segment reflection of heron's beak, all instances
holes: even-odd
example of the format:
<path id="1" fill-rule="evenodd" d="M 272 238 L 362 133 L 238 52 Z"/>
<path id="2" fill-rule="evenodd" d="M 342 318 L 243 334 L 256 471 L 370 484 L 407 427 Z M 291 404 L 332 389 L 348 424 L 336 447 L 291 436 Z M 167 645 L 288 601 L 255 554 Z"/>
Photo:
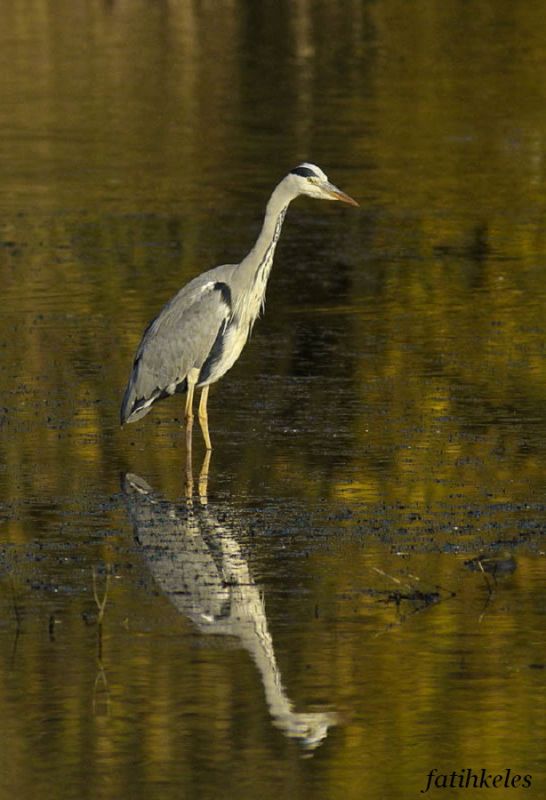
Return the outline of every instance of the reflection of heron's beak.
<path id="1" fill-rule="evenodd" d="M 322 185 L 323 190 L 328 199 L 340 201 L 348 204 L 354 206 L 359 206 L 359 203 L 351 197 L 339 189 L 334 185 L 329 182 Z"/>

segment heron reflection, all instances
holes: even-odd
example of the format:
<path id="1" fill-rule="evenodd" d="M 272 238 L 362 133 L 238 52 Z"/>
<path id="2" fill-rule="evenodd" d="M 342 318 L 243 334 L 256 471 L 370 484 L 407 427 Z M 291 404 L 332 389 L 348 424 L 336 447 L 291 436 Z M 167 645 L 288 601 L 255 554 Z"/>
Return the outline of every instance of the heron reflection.
<path id="1" fill-rule="evenodd" d="M 263 598 L 251 575 L 248 563 L 237 540 L 237 524 L 224 520 L 224 514 L 216 515 L 207 503 L 202 479 L 200 483 L 200 502 L 195 503 L 189 498 L 181 505 L 170 503 L 160 498 L 140 476 L 128 473 L 123 480 L 123 487 L 134 528 L 135 539 L 140 547 L 155 581 L 177 610 L 189 618 L 201 633 L 235 637 L 252 657 L 260 673 L 267 703 L 274 725 L 287 736 L 297 740 L 308 752 L 317 747 L 327 735 L 329 728 L 340 721 L 336 712 L 296 712 L 284 689 L 268 627 Z"/>

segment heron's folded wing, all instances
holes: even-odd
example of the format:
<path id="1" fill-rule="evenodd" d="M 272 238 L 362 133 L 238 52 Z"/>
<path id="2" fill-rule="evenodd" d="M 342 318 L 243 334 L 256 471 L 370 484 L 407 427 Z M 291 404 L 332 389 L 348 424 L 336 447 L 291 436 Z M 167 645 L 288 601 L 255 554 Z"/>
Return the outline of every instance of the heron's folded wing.
<path id="1" fill-rule="evenodd" d="M 225 326 L 231 314 L 231 299 L 228 285 L 218 280 L 210 280 L 195 285 L 189 284 L 168 303 L 146 329 L 136 354 L 132 373 L 122 407 L 122 417 L 126 420 L 138 407 L 165 395 L 174 393 L 177 385 L 182 383 L 192 368 L 200 369 L 207 358 L 221 329 Z"/>

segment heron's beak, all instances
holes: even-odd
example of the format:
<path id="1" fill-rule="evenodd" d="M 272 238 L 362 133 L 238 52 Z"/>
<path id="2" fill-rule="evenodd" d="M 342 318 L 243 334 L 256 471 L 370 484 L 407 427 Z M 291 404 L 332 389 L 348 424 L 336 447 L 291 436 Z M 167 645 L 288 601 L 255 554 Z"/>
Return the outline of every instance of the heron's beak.
<path id="1" fill-rule="evenodd" d="M 326 195 L 327 199 L 339 201 L 346 203 L 353 206 L 359 206 L 359 203 L 351 197 L 339 189 L 333 184 L 328 182 L 323 184 L 322 188 Z"/>

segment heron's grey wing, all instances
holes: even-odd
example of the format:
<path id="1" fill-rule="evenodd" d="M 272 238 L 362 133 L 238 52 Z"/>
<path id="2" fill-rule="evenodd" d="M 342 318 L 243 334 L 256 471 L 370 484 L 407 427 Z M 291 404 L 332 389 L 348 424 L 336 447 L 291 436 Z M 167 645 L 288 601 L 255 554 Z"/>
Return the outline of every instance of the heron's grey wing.
<path id="1" fill-rule="evenodd" d="M 121 423 L 137 420 L 146 414 L 155 401 L 172 394 L 184 383 L 191 369 L 201 369 L 231 315 L 231 294 L 228 284 L 213 278 L 209 280 L 196 279 L 186 286 L 166 305 L 148 327 L 137 350 L 131 375 L 122 404 L 121 413 Z M 208 274 L 214 276 L 214 270 Z"/>

